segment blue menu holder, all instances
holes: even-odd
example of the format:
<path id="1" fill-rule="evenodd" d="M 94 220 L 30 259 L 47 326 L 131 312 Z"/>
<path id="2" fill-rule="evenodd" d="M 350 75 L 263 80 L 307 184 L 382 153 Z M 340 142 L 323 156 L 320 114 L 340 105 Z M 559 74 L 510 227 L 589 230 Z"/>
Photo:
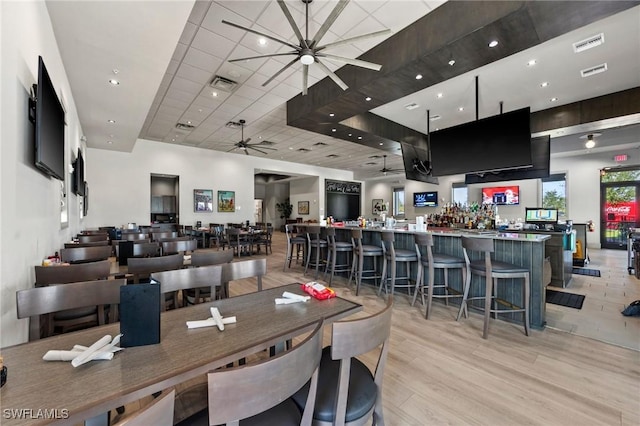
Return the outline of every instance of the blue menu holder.
<path id="1" fill-rule="evenodd" d="M 121 347 L 130 347 L 156 344 L 160 342 L 160 302 L 161 298 L 160 287 L 159 283 L 150 283 L 146 284 L 133 284 L 120 287 L 120 333 L 123 335 L 121 339 Z"/>

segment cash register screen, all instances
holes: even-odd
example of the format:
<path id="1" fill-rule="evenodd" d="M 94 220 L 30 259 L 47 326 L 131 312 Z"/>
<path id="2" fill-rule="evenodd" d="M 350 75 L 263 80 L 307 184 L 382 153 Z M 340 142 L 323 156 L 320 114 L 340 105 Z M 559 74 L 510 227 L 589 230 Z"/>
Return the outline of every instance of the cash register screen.
<path id="1" fill-rule="evenodd" d="M 553 224 L 557 223 L 558 219 L 558 209 L 536 208 L 526 208 L 526 216 L 525 221 L 528 223 L 541 224 Z"/>

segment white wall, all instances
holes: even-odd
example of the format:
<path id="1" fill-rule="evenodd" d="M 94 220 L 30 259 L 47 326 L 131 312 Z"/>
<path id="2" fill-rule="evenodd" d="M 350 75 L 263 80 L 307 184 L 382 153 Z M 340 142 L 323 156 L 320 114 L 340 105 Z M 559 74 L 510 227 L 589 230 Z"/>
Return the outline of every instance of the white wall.
<path id="1" fill-rule="evenodd" d="M 290 202 L 293 206 L 291 218 L 302 218 L 303 221 L 314 220 L 319 220 L 320 212 L 321 210 L 324 211 L 324 200 L 322 204 L 319 202 L 320 196 L 319 181 L 319 177 L 310 177 L 308 178 L 295 180 L 290 182 Z M 306 215 L 298 214 L 298 202 L 302 201 L 309 201 L 309 214 Z M 322 198 L 324 199 L 324 191 L 322 191 Z"/>
<path id="2" fill-rule="evenodd" d="M 80 230 L 79 198 L 70 192 L 70 175 L 66 173 L 66 197 L 61 197 L 61 182 L 43 175 L 34 165 L 33 125 L 29 122 L 27 113 L 28 99 L 31 86 L 37 82 L 38 55 L 42 56 L 59 97 L 63 97 L 67 115 L 65 163 L 68 167 L 78 150 L 82 133 L 69 84 L 56 42 L 45 3 L 41 1 L 23 2 L 11 2 L 1 1 L 0 6 L 0 38 L 2 59 L 0 66 L 0 115 L 1 119 L 0 170 L 1 181 L 0 206 L 0 322 L 1 326 L 0 347 L 25 342 L 28 336 L 28 320 L 16 320 L 15 295 L 17 290 L 34 287 L 34 265 L 40 264 L 44 257 L 52 254 Z M 64 201 L 69 208 L 68 226 L 61 229 L 60 216 L 60 203 Z"/>
<path id="3" fill-rule="evenodd" d="M 254 197 L 254 168 L 276 172 L 313 175 L 310 182 L 318 177 L 347 180 L 352 179 L 352 172 L 291 163 L 254 156 L 246 156 L 209 150 L 142 140 L 137 141 L 132 153 L 126 153 L 88 148 L 87 182 L 90 188 L 89 213 L 84 220 L 86 228 L 112 225 L 119 226 L 132 222 L 140 224 L 148 223 L 150 218 L 150 173 L 180 176 L 179 204 L 180 224 L 193 224 L 199 220 L 204 224 L 253 221 Z M 218 190 L 235 191 L 236 201 L 236 213 L 217 213 L 217 204 L 212 213 L 193 212 L 193 189 L 212 189 L 216 198 Z M 283 201 L 290 194 L 268 193 L 275 185 L 267 185 L 265 196 L 266 208 L 265 222 L 273 222 L 276 227 L 279 220 L 274 220 L 275 208 L 268 200 L 272 197 L 276 201 Z M 299 188 L 305 188 L 304 196 L 324 205 L 324 193 L 320 194 L 317 186 L 306 184 L 307 179 L 302 179 Z M 292 203 L 297 214 L 297 204 Z"/>

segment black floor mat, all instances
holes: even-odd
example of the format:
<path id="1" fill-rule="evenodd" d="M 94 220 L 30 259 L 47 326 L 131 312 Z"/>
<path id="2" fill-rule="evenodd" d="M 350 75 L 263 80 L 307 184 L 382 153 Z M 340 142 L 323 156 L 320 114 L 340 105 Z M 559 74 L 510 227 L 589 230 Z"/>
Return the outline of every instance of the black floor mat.
<path id="1" fill-rule="evenodd" d="M 581 309 L 585 298 L 585 296 L 583 295 L 557 291 L 548 289 L 546 291 L 546 302 L 558 305 L 572 308 L 577 309 Z"/>
<path id="2" fill-rule="evenodd" d="M 600 277 L 601 275 L 599 270 L 584 268 L 573 268 L 572 273 L 574 274 L 590 276 L 596 277 Z"/>

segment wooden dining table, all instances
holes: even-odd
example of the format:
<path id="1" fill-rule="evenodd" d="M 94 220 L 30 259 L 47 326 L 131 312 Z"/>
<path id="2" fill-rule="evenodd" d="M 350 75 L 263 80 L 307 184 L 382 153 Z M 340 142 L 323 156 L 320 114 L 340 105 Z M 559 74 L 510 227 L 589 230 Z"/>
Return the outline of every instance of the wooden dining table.
<path id="1" fill-rule="evenodd" d="M 121 329 L 117 323 L 52 337 L 1 349 L 5 364 L 8 368 L 8 381 L 0 390 L 3 413 L 2 425 L 73 424 L 102 415 L 110 410 L 188 380 L 312 330 L 317 321 L 324 319 L 326 324 L 360 311 L 362 305 L 339 297 L 320 301 L 313 298 L 309 302 L 279 305 L 275 305 L 275 299 L 287 291 L 303 295 L 300 284 L 290 284 L 257 292 L 165 312 L 161 316 L 161 340 L 159 344 L 126 348 L 109 361 L 93 361 L 75 368 L 68 362 L 45 362 L 41 357 L 50 349 L 70 350 L 76 344 L 89 346 L 105 335 L 116 336 Z M 209 318 L 211 306 L 217 306 L 223 317 L 236 315 L 237 323 L 226 325 L 223 332 L 214 327 L 188 329 L 185 322 Z M 45 409 L 60 418 L 32 418 Z M 28 418 L 17 418 L 19 413 Z"/>

